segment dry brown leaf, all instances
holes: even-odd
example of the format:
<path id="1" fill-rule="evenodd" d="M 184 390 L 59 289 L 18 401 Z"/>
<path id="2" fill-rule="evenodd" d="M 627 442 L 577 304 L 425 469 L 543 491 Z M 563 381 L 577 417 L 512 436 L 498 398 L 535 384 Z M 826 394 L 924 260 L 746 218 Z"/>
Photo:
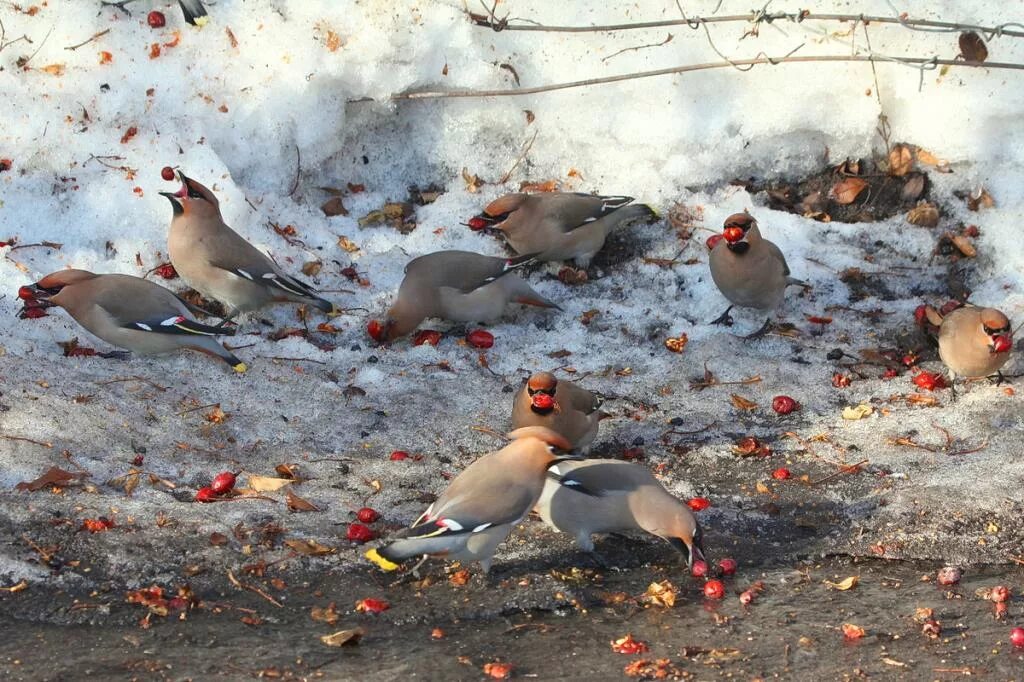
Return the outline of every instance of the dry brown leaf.
<path id="1" fill-rule="evenodd" d="M 40 68 L 40 70 L 53 76 L 60 76 L 64 75 L 65 71 L 65 64 L 60 64 L 55 63 Z"/>
<path id="2" fill-rule="evenodd" d="M 874 408 L 866 404 L 861 404 L 861 405 L 845 407 L 842 412 L 843 419 L 848 420 L 860 420 L 872 414 L 874 410 Z"/>
<path id="3" fill-rule="evenodd" d="M 253 490 L 259 492 L 271 492 L 276 491 L 293 482 L 289 479 L 255 475 L 250 475 L 248 479 L 248 487 Z"/>
<path id="4" fill-rule="evenodd" d="M 730 396 L 731 403 L 735 408 L 748 411 L 757 409 L 758 406 L 756 402 L 747 399 L 733 392 Z"/>
<path id="5" fill-rule="evenodd" d="M 534 193 L 532 192 L 554 192 L 560 190 L 560 182 L 552 179 L 552 180 L 533 182 L 529 182 L 525 181 L 520 184 L 519 190 L 522 192 Z"/>
<path id="6" fill-rule="evenodd" d="M 658 606 L 673 607 L 675 603 L 678 590 L 672 583 L 667 580 L 663 580 L 659 582 L 652 582 L 648 587 L 642 598 L 643 601 Z"/>
<path id="7" fill-rule="evenodd" d="M 901 192 L 901 198 L 906 201 L 912 201 L 916 200 L 923 194 L 925 187 L 925 175 L 917 173 L 908 178 Z"/>
<path id="8" fill-rule="evenodd" d="M 471 193 L 476 193 L 484 183 L 479 177 L 469 172 L 465 166 L 462 170 L 462 177 L 466 184 L 466 190 Z"/>
<path id="9" fill-rule="evenodd" d="M 973 258 L 978 254 L 975 248 L 971 243 L 968 238 L 962 235 L 951 235 L 951 241 L 964 256 L 969 258 Z"/>
<path id="10" fill-rule="evenodd" d="M 318 275 L 322 268 L 323 263 L 320 261 L 310 261 L 303 264 L 301 270 L 304 275 L 311 277 Z"/>
<path id="11" fill-rule="evenodd" d="M 365 632 L 360 626 L 355 628 L 342 630 L 328 635 L 324 635 L 320 637 L 321 641 L 327 646 L 338 647 L 357 644 Z"/>
<path id="12" fill-rule="evenodd" d="M 889 154 L 889 174 L 897 177 L 906 175 L 911 170 L 913 162 L 913 156 L 911 150 L 905 144 L 898 144 L 893 147 Z"/>
<path id="13" fill-rule="evenodd" d="M 317 556 L 335 553 L 336 549 L 321 544 L 312 539 L 302 540 L 292 539 L 286 540 L 283 543 L 293 550 L 300 554 L 308 556 Z"/>
<path id="14" fill-rule="evenodd" d="M 51 467 L 39 477 L 29 482 L 21 482 L 16 485 L 14 489 L 34 492 L 52 485 L 57 486 L 62 486 L 70 481 L 90 475 L 85 473 L 74 473 L 63 470 L 57 467 Z"/>
<path id="15" fill-rule="evenodd" d="M 293 493 L 291 489 L 288 489 L 286 493 L 286 501 L 289 510 L 297 512 L 311 512 L 320 511 L 320 509 L 305 499 Z"/>
<path id="16" fill-rule="evenodd" d="M 848 177 L 834 184 L 831 190 L 831 194 L 836 202 L 842 205 L 852 204 L 864 189 L 868 187 L 868 182 L 858 177 Z"/>
<path id="17" fill-rule="evenodd" d="M 347 216 L 349 212 L 343 203 L 343 199 L 339 196 L 333 196 L 321 205 L 322 212 L 328 217 L 339 216 L 337 215 Z"/>
<path id="18" fill-rule="evenodd" d="M 939 221 L 939 212 L 936 206 L 926 201 L 921 201 L 919 204 L 909 211 L 906 217 L 907 221 L 911 224 L 926 227 L 935 227 Z"/>
<path id="19" fill-rule="evenodd" d="M 841 628 L 844 636 L 847 639 L 854 640 L 862 638 L 866 635 L 866 631 L 860 626 L 850 623 L 844 623 Z"/>
<path id="20" fill-rule="evenodd" d="M 758 481 L 755 486 L 757 492 L 761 494 L 768 494 L 771 492 L 768 486 L 762 482 Z"/>
<path id="21" fill-rule="evenodd" d="M 966 200 L 968 209 L 972 211 L 977 211 L 983 208 L 993 208 L 995 205 L 994 199 L 984 187 L 979 187 L 968 195 Z"/>
<path id="22" fill-rule="evenodd" d="M 353 253 L 359 251 L 359 247 L 346 236 L 342 235 L 343 236 L 339 236 L 338 242 L 338 246 L 344 250 L 349 253 Z"/>
<path id="23" fill-rule="evenodd" d="M 958 40 L 961 55 L 966 61 L 983 62 L 988 58 L 988 51 L 985 43 L 978 33 L 971 31 L 960 33 Z"/>
<path id="24" fill-rule="evenodd" d="M 338 621 L 339 617 L 335 603 L 331 602 L 327 607 L 319 607 L 315 606 L 311 608 L 311 618 L 316 621 L 326 623 L 329 625 L 333 625 Z"/>
<path id="25" fill-rule="evenodd" d="M 824 584 L 835 590 L 842 591 L 847 591 L 852 589 L 859 583 L 859 576 L 850 576 L 837 583 L 826 580 Z"/>
<path id="26" fill-rule="evenodd" d="M 947 162 L 939 158 L 927 150 L 920 148 L 916 148 L 916 157 L 918 162 L 927 165 L 935 166 L 946 165 Z"/>
<path id="27" fill-rule="evenodd" d="M 463 586 L 467 584 L 470 578 L 470 572 L 466 569 L 460 569 L 452 574 L 449 578 L 449 582 L 454 586 Z"/>

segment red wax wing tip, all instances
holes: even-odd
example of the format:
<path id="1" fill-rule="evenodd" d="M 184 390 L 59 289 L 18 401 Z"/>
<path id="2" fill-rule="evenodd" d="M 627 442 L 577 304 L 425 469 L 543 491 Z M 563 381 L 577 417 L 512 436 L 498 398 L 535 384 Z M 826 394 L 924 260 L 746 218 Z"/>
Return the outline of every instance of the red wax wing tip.
<path id="1" fill-rule="evenodd" d="M 494 335 L 484 330 L 479 329 L 471 331 L 467 335 L 466 340 L 469 345 L 475 348 L 484 349 L 491 348 L 494 343 Z"/>
<path id="2" fill-rule="evenodd" d="M 744 233 L 743 229 L 739 227 L 728 227 L 724 229 L 723 234 L 724 238 L 730 243 L 736 243 L 743 239 Z"/>
<path id="3" fill-rule="evenodd" d="M 483 229 L 488 226 L 488 221 L 478 216 L 472 218 L 468 221 L 467 225 L 470 229 L 474 231 L 478 231 Z"/>
<path id="4" fill-rule="evenodd" d="M 27 285 L 22 285 L 18 290 L 18 298 L 26 301 L 35 299 L 35 292 L 31 286 Z"/>
<path id="5" fill-rule="evenodd" d="M 171 166 L 166 166 L 161 169 L 161 176 L 163 180 L 168 181 L 173 181 L 175 178 L 175 173 Z"/>
<path id="6" fill-rule="evenodd" d="M 699 512 L 711 506 L 711 502 L 707 498 L 699 497 L 695 497 L 688 500 L 687 503 L 691 510 Z"/>
<path id="7" fill-rule="evenodd" d="M 210 488 L 216 493 L 221 494 L 229 492 L 234 488 L 236 481 L 236 474 L 232 472 L 222 472 L 215 477 L 211 483 Z"/>
<path id="8" fill-rule="evenodd" d="M 706 246 L 709 251 L 714 249 L 714 248 L 724 237 L 720 234 L 714 234 L 706 240 Z"/>
<path id="9" fill-rule="evenodd" d="M 532 397 L 532 405 L 537 408 L 545 410 L 554 408 L 556 403 L 553 397 L 545 393 L 537 392 Z"/>
<path id="10" fill-rule="evenodd" d="M 1012 347 L 1012 338 L 1007 334 L 1000 335 L 993 338 L 993 351 L 997 353 L 1008 352 Z"/>
<path id="11" fill-rule="evenodd" d="M 442 338 L 442 335 L 439 331 L 426 329 L 417 333 L 413 340 L 413 346 L 419 346 L 427 344 L 433 346 L 437 346 Z"/>
<path id="12" fill-rule="evenodd" d="M 147 18 L 147 22 L 150 27 L 155 29 L 164 27 L 166 24 L 166 20 L 165 16 L 162 12 L 154 10 L 148 13 Z"/>
<path id="13" fill-rule="evenodd" d="M 376 536 L 375 532 L 368 527 L 360 523 L 353 523 L 349 525 L 346 536 L 348 540 L 361 544 L 373 540 Z"/>
<path id="14" fill-rule="evenodd" d="M 705 597 L 711 599 L 718 600 L 723 598 L 725 594 L 724 584 L 715 578 L 706 582 L 703 589 Z"/>
<path id="15" fill-rule="evenodd" d="M 379 321 L 374 319 L 369 321 L 367 324 L 367 334 L 373 339 L 378 342 L 383 341 L 383 327 Z"/>

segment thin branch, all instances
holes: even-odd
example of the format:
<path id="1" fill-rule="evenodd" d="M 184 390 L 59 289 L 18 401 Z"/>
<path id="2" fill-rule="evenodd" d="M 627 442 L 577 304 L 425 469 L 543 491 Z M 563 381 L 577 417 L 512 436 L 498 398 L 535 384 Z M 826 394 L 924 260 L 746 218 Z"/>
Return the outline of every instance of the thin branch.
<path id="1" fill-rule="evenodd" d="M 392 101 L 485 97 L 506 97 L 527 95 L 662 76 L 716 69 L 733 68 L 749 65 L 766 64 L 776 65 L 784 63 L 857 62 L 893 62 L 916 68 L 922 71 L 933 70 L 940 66 L 1019 70 L 1024 70 L 1024 63 L 982 62 L 920 57 L 892 57 L 865 55 L 810 55 L 772 58 L 764 57 L 687 65 L 625 74 L 516 89 L 431 91 L 404 92 L 391 95 L 388 99 Z M 371 102 L 372 98 L 349 99 L 349 103 Z"/>
<path id="2" fill-rule="evenodd" d="M 507 19 L 496 22 L 481 15 L 469 14 L 477 26 L 496 30 L 577 33 L 648 29 L 684 26 L 694 29 L 706 24 L 744 22 L 759 24 L 782 20 L 798 23 L 809 20 L 848 22 L 858 21 L 868 23 L 899 25 L 909 29 L 933 29 L 943 32 L 977 31 L 985 33 L 989 37 L 1024 37 L 1024 30 L 1011 30 L 1010 26 L 1024 27 L 1016 22 L 1008 22 L 995 26 L 986 26 L 939 21 L 881 16 L 867 16 L 860 14 L 814 13 L 808 10 L 796 12 L 773 12 L 755 11 L 748 14 L 701 17 L 608 25 L 584 26 L 548 26 L 535 23 L 525 24 L 510 24 Z"/>
<path id="3" fill-rule="evenodd" d="M 108 28 L 100 32 L 96 33 L 89 38 L 82 42 L 72 46 L 68 46 L 64 48 L 65 50 L 74 51 L 83 46 L 109 33 L 111 29 Z"/>
<path id="4" fill-rule="evenodd" d="M 659 42 L 624 48 L 612 54 L 602 58 L 601 61 L 605 62 L 619 55 L 627 52 L 643 50 L 644 49 L 662 46 L 667 44 L 674 38 L 673 34 L 669 33 L 664 41 Z"/>
<path id="5" fill-rule="evenodd" d="M 811 485 L 818 485 L 838 477 L 845 474 L 857 472 L 862 465 L 869 463 L 868 458 L 851 465 L 843 465 L 843 468 L 825 477 L 811 483 Z"/>
<path id="6" fill-rule="evenodd" d="M 36 49 L 27 59 L 23 60 L 18 59 L 18 67 L 25 68 L 28 64 L 39 52 L 41 50 L 52 33 L 54 27 L 51 26 L 44 38 L 40 43 Z"/>
<path id="7" fill-rule="evenodd" d="M 328 364 L 325 362 L 309 358 L 274 356 L 268 356 L 260 355 L 256 357 L 264 359 L 268 359 L 280 361 L 307 362 L 323 365 Z"/>
<path id="8" fill-rule="evenodd" d="M 26 442 L 34 444 L 39 445 L 46 448 L 51 448 L 53 447 L 52 443 L 40 441 L 25 437 L 6 435 L 0 435 L 0 439 L 1 438 L 12 441 L 17 441 Z"/>
<path id="9" fill-rule="evenodd" d="M 167 391 L 168 387 L 163 387 L 146 378 L 136 375 L 127 377 L 119 378 L 100 382 L 95 382 L 99 385 L 106 385 L 123 382 L 134 382 L 132 381 L 141 382 L 147 384 L 161 392 Z"/>
<path id="10" fill-rule="evenodd" d="M 509 169 L 496 184 L 501 185 L 506 183 L 516 169 L 521 163 L 529 152 L 533 145 L 540 130 L 535 130 L 533 135 L 529 141 L 525 145 L 522 151 L 513 164 Z"/>

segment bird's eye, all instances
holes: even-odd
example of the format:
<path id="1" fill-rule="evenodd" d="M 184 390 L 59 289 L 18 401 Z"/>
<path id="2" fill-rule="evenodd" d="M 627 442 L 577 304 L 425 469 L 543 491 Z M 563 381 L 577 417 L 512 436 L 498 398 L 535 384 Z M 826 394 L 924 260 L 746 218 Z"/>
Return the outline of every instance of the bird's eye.
<path id="1" fill-rule="evenodd" d="M 188 193 L 189 198 L 196 199 L 202 199 L 204 198 L 202 194 L 195 190 L 190 187 Z"/>

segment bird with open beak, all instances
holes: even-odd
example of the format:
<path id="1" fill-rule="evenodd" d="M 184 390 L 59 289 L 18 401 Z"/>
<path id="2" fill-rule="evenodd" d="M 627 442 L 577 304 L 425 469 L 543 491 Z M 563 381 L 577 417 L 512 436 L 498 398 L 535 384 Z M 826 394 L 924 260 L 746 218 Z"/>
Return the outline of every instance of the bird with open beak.
<path id="1" fill-rule="evenodd" d="M 19 290 L 19 296 L 36 307 L 62 307 L 82 326 L 98 338 L 120 348 L 143 355 L 168 353 L 183 349 L 197 350 L 220 358 L 238 372 L 246 372 L 246 365 L 216 340 L 215 336 L 233 334 L 230 330 L 206 325 L 189 318 L 192 312 L 204 312 L 180 299 L 170 291 L 150 281 L 128 275 L 116 274 L 99 275 L 83 270 L 70 269 L 54 272 Z M 105 357 L 126 357 L 126 353 L 107 353 Z"/>
<path id="2" fill-rule="evenodd" d="M 629 222 L 641 219 L 650 220 L 658 216 L 649 206 L 638 204 L 630 205 L 634 198 L 626 196 L 603 196 L 577 193 L 545 192 L 533 194 L 514 193 L 503 196 L 490 203 L 483 211 L 469 221 L 468 226 L 475 230 L 490 228 L 501 233 L 508 244 L 519 254 L 533 253 L 539 261 L 559 261 L 573 259 L 578 267 L 586 268 L 603 246 L 609 234 L 615 229 Z"/>
<path id="3" fill-rule="evenodd" d="M 534 261 L 531 255 L 510 259 L 454 250 L 436 252 L 419 257 L 408 263 L 398 293 L 383 322 L 373 324 L 371 335 L 379 342 L 389 342 L 408 334 L 427 318 L 438 318 L 458 322 L 486 322 L 495 320 L 504 314 L 510 303 L 560 309 L 557 304 L 538 293 L 523 279 L 512 271 Z"/>
<path id="4" fill-rule="evenodd" d="M 744 212 L 731 215 L 724 222 L 723 239 L 717 241 L 711 251 L 709 262 L 712 278 L 723 295 L 730 301 L 730 305 L 723 314 L 711 323 L 732 325 L 732 319 L 729 313 L 734 306 L 770 311 L 777 309 L 783 302 L 786 288 L 791 285 L 809 286 L 803 282 L 790 276 L 790 271 L 785 258 L 778 246 L 761 236 L 757 221 L 749 214 Z M 751 339 L 761 337 L 771 329 L 771 316 L 760 329 L 746 337 Z"/>
<path id="5" fill-rule="evenodd" d="M 603 401 L 599 396 L 567 380 L 560 381 L 550 372 L 538 372 L 531 375 L 517 394 L 513 402 L 512 419 L 513 428 L 528 426 L 543 426 L 551 429 L 566 438 L 575 450 L 585 452 L 596 438 L 600 421 L 608 415 L 599 409 Z"/>
<path id="6" fill-rule="evenodd" d="M 616 460 L 587 459 L 557 463 L 548 469 L 548 476 L 536 509 L 544 522 L 558 531 L 571 535 L 582 550 L 589 553 L 595 551 L 592 536 L 597 533 L 618 533 L 640 530 L 663 539 L 682 554 L 691 569 L 695 560 L 704 560 L 703 533 L 692 512 L 685 504 L 670 494 L 645 466 L 639 464 Z"/>
<path id="7" fill-rule="evenodd" d="M 310 285 L 286 273 L 273 261 L 224 223 L 220 210 L 218 199 L 207 187 L 178 171 L 182 187 L 176 192 L 160 192 L 171 202 L 173 213 L 168 239 L 168 251 L 172 265 L 185 282 L 206 296 L 222 302 L 228 309 L 227 321 L 242 312 L 254 311 L 273 302 L 291 302 L 311 305 L 326 313 L 336 311 L 332 303 L 320 297 Z"/>
<path id="8" fill-rule="evenodd" d="M 956 309 L 946 315 L 940 323 L 938 339 L 940 357 L 951 373 L 955 382 L 957 376 L 967 378 L 977 378 L 995 375 L 1002 380 L 1001 369 L 1009 359 L 1013 344 L 1011 324 L 1006 315 L 997 309 L 967 306 Z"/>

